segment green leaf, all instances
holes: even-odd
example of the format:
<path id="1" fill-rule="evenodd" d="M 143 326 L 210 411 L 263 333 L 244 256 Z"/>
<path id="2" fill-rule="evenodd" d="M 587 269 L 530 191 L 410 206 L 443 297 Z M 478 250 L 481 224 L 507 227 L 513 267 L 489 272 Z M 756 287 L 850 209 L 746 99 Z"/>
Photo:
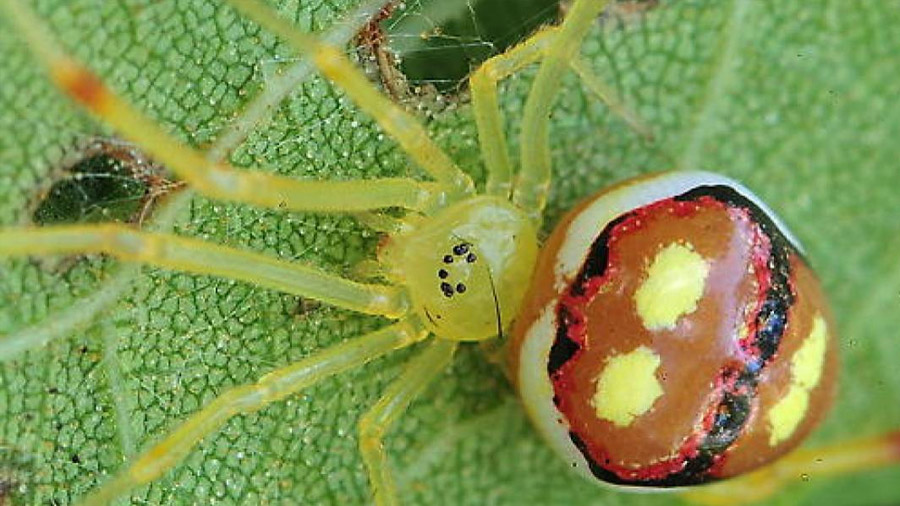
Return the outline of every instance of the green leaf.
<path id="1" fill-rule="evenodd" d="M 830 293 L 841 331 L 842 385 L 835 407 L 811 445 L 877 433 L 900 423 L 900 378 L 894 365 L 900 354 L 900 267 L 895 253 L 900 246 L 900 169 L 900 102 L 896 99 L 900 80 L 900 1 L 685 0 L 665 2 L 642 17 L 599 24 L 583 45 L 586 59 L 654 129 L 655 141 L 644 142 L 569 76 L 563 78 L 552 120 L 554 182 L 546 229 L 578 200 L 612 182 L 643 172 L 674 168 L 715 170 L 742 180 L 778 210 L 800 238 Z M 0 336 L 69 322 L 63 316 L 84 311 L 112 283 L 124 287 L 101 317 L 43 348 L 0 366 L 0 492 L 11 481 L 15 503 L 67 504 L 89 490 L 180 420 L 232 385 L 245 383 L 315 350 L 383 325 L 383 321 L 302 301 L 245 284 L 142 268 L 134 280 L 113 261 L 92 257 L 59 266 L 25 258 L 0 263 Z M 117 2 L 43 0 L 35 8 L 64 45 L 166 128 L 193 145 L 208 147 L 294 58 L 286 46 L 215 1 Z M 470 346 L 390 433 L 387 445 L 406 504 L 659 504 L 679 501 L 672 495 L 638 495 L 607 491 L 574 476 L 534 434 L 503 375 Z M 132 494 L 132 503 L 245 503 L 366 504 L 371 497 L 356 446 L 356 421 L 399 370 L 409 353 L 397 353 L 254 414 L 235 418 L 159 481 Z M 317 77 L 309 77 L 275 108 L 231 157 L 234 163 L 306 178 L 360 178 L 410 173 L 407 158 L 341 95 Z M 0 224 L 26 224 L 39 194 L 77 140 L 112 133 L 56 93 L 8 21 L 1 19 L 0 32 Z M 346 217 L 286 214 L 215 202 L 197 196 L 177 214 L 176 232 L 316 264 L 347 275 L 358 261 L 372 257 L 378 240 Z M 886 504 L 900 501 L 897 469 L 795 484 L 774 499 L 781 504 Z M 463 167 L 482 177 L 469 104 L 453 99 L 430 123 L 434 136 Z M 323 30 L 349 15 L 343 1 L 281 2 L 281 10 L 305 29 Z M 533 72 L 526 72 L 502 87 L 512 144 L 517 147 L 517 118 Z"/>

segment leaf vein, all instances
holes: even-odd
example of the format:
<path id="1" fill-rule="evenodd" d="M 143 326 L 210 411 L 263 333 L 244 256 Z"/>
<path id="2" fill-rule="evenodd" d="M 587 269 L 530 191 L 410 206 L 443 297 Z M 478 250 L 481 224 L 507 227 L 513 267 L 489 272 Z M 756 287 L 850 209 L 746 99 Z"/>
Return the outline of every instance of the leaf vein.
<path id="1" fill-rule="evenodd" d="M 680 170 L 697 170 L 703 168 L 699 159 L 704 155 L 702 150 L 723 99 L 736 74 L 734 62 L 740 41 L 743 37 L 744 30 L 749 28 L 752 24 L 745 22 L 753 0 L 732 0 L 731 11 L 727 24 L 722 31 L 722 40 L 719 46 L 723 48 L 712 62 L 711 75 L 700 101 L 699 107 L 693 118 L 693 123 L 688 140 L 676 166 Z"/>

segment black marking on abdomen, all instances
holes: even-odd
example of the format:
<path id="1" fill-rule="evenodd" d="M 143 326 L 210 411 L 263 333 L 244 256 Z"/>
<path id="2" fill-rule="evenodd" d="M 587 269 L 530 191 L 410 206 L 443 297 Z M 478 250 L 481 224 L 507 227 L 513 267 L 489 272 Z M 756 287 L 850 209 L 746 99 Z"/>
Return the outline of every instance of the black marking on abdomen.
<path id="1" fill-rule="evenodd" d="M 548 375 L 552 376 L 580 350 L 580 345 L 571 339 L 568 334 L 569 328 L 573 322 L 571 320 L 572 316 L 564 305 L 560 305 L 557 310 L 557 322 L 556 337 L 554 340 L 549 353 L 547 367 Z"/>

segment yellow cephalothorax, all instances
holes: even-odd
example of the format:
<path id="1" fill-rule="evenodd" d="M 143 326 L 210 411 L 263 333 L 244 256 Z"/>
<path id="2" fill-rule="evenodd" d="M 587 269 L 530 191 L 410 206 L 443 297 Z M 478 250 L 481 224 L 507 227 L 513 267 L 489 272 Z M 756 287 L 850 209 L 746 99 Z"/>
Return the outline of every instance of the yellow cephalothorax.
<path id="1" fill-rule="evenodd" d="M 429 330 L 443 338 L 458 341 L 477 341 L 494 337 L 508 327 L 517 314 L 525 293 L 522 287 L 529 281 L 537 254 L 537 238 L 533 225 L 521 211 L 506 200 L 493 197 L 475 197 L 451 206 L 418 225 L 413 233 L 393 235 L 380 255 L 397 281 L 408 285 L 412 304 Z"/>

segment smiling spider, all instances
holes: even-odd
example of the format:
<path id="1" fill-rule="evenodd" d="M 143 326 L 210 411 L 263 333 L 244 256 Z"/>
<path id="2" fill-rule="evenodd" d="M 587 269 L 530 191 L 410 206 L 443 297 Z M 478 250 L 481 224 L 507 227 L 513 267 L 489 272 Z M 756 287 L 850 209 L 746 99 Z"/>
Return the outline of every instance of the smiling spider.
<path id="1" fill-rule="evenodd" d="M 2 4 L 62 90 L 169 167 L 181 180 L 208 197 L 265 207 L 298 211 L 360 213 L 360 221 L 387 235 L 378 252 L 378 273 L 388 283 L 360 283 L 332 275 L 314 267 L 164 233 L 143 232 L 115 224 L 0 230 L 0 255 L 104 253 L 126 260 L 185 272 L 226 277 L 397 321 L 385 328 L 318 352 L 267 374 L 254 383 L 228 390 L 172 430 L 84 500 L 84 504 L 103 504 L 161 476 L 228 420 L 289 397 L 321 380 L 412 344 L 429 341 L 360 421 L 360 447 L 376 504 L 396 504 L 398 495 L 382 443 L 386 432 L 415 398 L 450 362 L 461 341 L 487 341 L 511 332 L 510 369 L 530 417 L 555 449 L 588 478 L 631 489 L 696 485 L 751 472 L 795 448 L 827 411 L 835 384 L 836 337 L 825 297 L 798 244 L 770 209 L 740 184 L 721 176 L 699 172 L 666 173 L 627 181 L 591 197 L 565 217 L 539 251 L 537 231 L 550 187 L 548 120 L 559 74 L 572 68 L 590 88 L 603 86 L 577 56 L 580 43 L 605 3 L 576 0 L 561 26 L 547 28 L 481 66 L 470 78 L 473 108 L 488 179 L 483 193 L 428 136 L 419 122 L 376 90 L 340 50 L 298 31 L 256 0 L 230 0 L 233 7 L 286 40 L 376 121 L 432 179 L 393 178 L 362 181 L 302 181 L 209 162 L 205 155 L 170 137 L 61 50 L 31 12 L 13 0 Z M 514 172 L 497 103 L 497 83 L 525 66 L 541 62 L 523 112 L 521 166 Z M 867 449 L 888 447 L 890 437 L 799 455 L 778 465 L 800 467 L 824 456 L 864 455 Z M 387 208 L 405 209 L 401 219 L 371 212 Z M 622 118 L 640 130 L 632 116 Z"/>

